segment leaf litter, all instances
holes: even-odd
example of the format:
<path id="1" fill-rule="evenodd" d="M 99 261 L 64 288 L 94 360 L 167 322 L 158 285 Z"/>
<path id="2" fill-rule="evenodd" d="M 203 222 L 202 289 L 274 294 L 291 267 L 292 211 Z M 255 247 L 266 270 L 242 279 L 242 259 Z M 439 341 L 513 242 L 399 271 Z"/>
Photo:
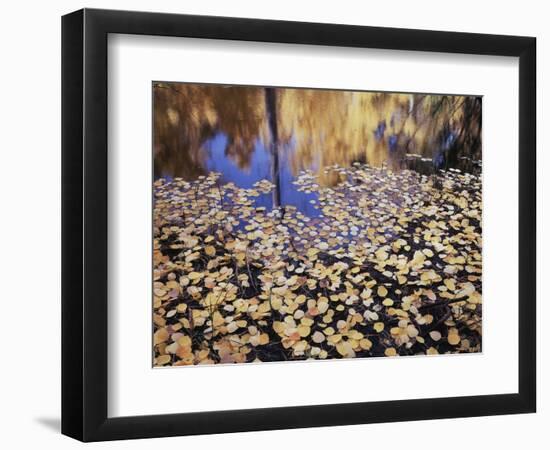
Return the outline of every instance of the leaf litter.
<path id="1" fill-rule="evenodd" d="M 276 186 L 264 179 L 248 189 L 222 182 L 221 174 L 212 172 L 193 181 L 160 178 L 154 182 L 154 226 L 153 341 L 155 366 L 258 362 L 316 359 L 426 355 L 481 352 L 482 289 L 481 176 L 452 169 L 430 177 L 411 170 L 396 171 L 357 163 L 348 168 L 333 166 L 323 169 L 335 183 L 322 187 L 313 171 L 302 171 L 294 182 L 300 191 L 318 194 L 314 204 L 320 215 L 310 218 L 291 206 L 269 209 L 257 206 L 258 197 L 271 194 Z"/>

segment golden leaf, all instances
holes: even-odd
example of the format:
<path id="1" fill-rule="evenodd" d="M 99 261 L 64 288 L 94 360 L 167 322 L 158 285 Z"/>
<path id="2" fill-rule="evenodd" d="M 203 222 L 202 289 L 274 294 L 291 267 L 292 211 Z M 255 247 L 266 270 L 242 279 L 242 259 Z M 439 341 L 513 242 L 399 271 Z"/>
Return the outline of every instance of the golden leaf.
<path id="1" fill-rule="evenodd" d="M 158 356 L 155 360 L 156 365 L 164 365 L 170 362 L 171 361 L 171 357 L 168 355 L 161 355 L 163 356 Z"/>
<path id="2" fill-rule="evenodd" d="M 365 338 L 363 340 L 362 338 L 359 342 L 360 347 L 364 350 L 370 350 L 373 344 L 372 343 L 369 339 Z"/>
<path id="3" fill-rule="evenodd" d="M 457 330 L 453 328 L 451 328 L 447 337 L 447 339 L 450 345 L 457 345 L 460 343 L 460 339 L 461 340 Z"/>
<path id="4" fill-rule="evenodd" d="M 441 338 L 442 337 L 440 332 L 434 330 L 429 333 L 430 338 L 436 342 L 440 340 Z"/>
<path id="5" fill-rule="evenodd" d="M 164 328 L 159 328 L 154 334 L 154 345 L 156 345 L 164 342 L 168 339 L 169 335 L 168 331 Z"/>
<path id="6" fill-rule="evenodd" d="M 377 292 L 378 296 L 383 297 L 385 297 L 388 293 L 386 287 L 381 285 L 381 286 L 378 287 Z"/>
<path id="7" fill-rule="evenodd" d="M 316 343 L 321 343 L 325 341 L 325 335 L 319 331 L 315 331 L 312 336 L 312 341 Z"/>

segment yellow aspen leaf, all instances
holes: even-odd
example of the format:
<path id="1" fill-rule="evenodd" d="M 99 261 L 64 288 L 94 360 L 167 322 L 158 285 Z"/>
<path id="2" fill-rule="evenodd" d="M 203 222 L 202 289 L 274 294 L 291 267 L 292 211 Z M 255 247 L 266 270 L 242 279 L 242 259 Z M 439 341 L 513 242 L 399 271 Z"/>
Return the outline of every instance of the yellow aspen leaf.
<path id="1" fill-rule="evenodd" d="M 435 294 L 432 290 L 425 290 L 424 293 L 430 300 L 435 301 L 437 298 Z"/>
<path id="2" fill-rule="evenodd" d="M 455 291 L 456 289 L 455 281 L 452 279 L 445 279 L 444 282 L 445 286 L 451 291 Z"/>
<path id="3" fill-rule="evenodd" d="M 191 347 L 192 343 L 191 338 L 188 336 L 181 336 L 183 337 L 179 338 L 177 342 L 180 347 Z"/>
<path id="4" fill-rule="evenodd" d="M 159 328 L 154 334 L 154 344 L 156 345 L 164 342 L 168 339 L 169 335 L 168 331 L 164 328 Z"/>
<path id="5" fill-rule="evenodd" d="M 421 281 L 430 281 L 438 278 L 438 275 L 432 270 L 428 270 L 430 271 L 423 272 L 421 275 Z"/>
<path id="6" fill-rule="evenodd" d="M 213 313 L 213 325 L 215 328 L 221 326 L 225 323 L 224 320 L 223 316 L 217 311 Z"/>
<path id="7" fill-rule="evenodd" d="M 274 323 L 273 321 L 273 326 L 272 326 L 274 331 L 279 334 L 283 333 L 285 329 L 285 325 L 284 323 L 279 321 L 275 321 Z"/>
<path id="8" fill-rule="evenodd" d="M 360 340 L 364 337 L 363 333 L 360 332 L 356 330 L 351 330 L 348 334 L 348 336 L 352 339 L 359 341 Z"/>
<path id="9" fill-rule="evenodd" d="M 426 256 L 432 258 L 434 254 L 433 251 L 427 248 L 423 249 L 422 251 Z"/>
<path id="10" fill-rule="evenodd" d="M 293 345 L 293 350 L 296 352 L 304 352 L 307 347 L 307 342 L 303 340 L 301 340 L 299 341 Z"/>
<path id="11" fill-rule="evenodd" d="M 339 342 L 336 346 L 336 348 L 338 352 L 341 356 L 346 357 L 352 358 L 356 356 L 352 346 L 350 342 L 346 342 L 342 341 L 343 342 Z"/>
<path id="12" fill-rule="evenodd" d="M 410 324 L 406 327 L 406 330 L 407 334 L 410 338 L 414 338 L 418 336 L 419 332 L 418 330 L 414 325 Z"/>
<path id="13" fill-rule="evenodd" d="M 313 342 L 318 344 L 324 342 L 325 340 L 325 336 L 322 332 L 318 331 L 315 331 L 312 336 L 312 340 Z"/>
<path id="14" fill-rule="evenodd" d="M 372 343 L 369 339 L 365 338 L 359 341 L 359 346 L 364 350 L 369 350 L 371 349 L 373 344 Z"/>
<path id="15" fill-rule="evenodd" d="M 381 297 L 385 297 L 388 293 L 388 292 L 385 286 L 379 286 L 377 290 L 378 295 Z"/>
<path id="16" fill-rule="evenodd" d="M 440 340 L 441 338 L 442 337 L 440 332 L 434 330 L 429 333 L 430 338 L 436 342 Z"/>
<path id="17" fill-rule="evenodd" d="M 281 298 L 279 297 L 275 297 L 271 299 L 271 307 L 275 310 L 277 311 L 281 309 L 283 303 Z"/>
<path id="18" fill-rule="evenodd" d="M 234 322 L 230 322 L 226 327 L 228 333 L 233 333 L 238 329 L 238 325 L 233 321 Z"/>
<path id="19" fill-rule="evenodd" d="M 161 355 L 163 356 L 159 356 L 155 359 L 156 365 L 164 365 L 170 362 L 171 361 L 171 357 L 168 355 Z"/>
<path id="20" fill-rule="evenodd" d="M 311 328 L 310 327 L 306 325 L 301 324 L 297 327 L 298 333 L 301 337 L 305 337 L 309 335 L 311 330 Z"/>
<path id="21" fill-rule="evenodd" d="M 450 345 L 458 345 L 460 342 L 460 337 L 457 330 L 453 328 L 449 330 L 449 335 L 448 333 L 447 339 Z"/>
<path id="22" fill-rule="evenodd" d="M 383 261 L 387 259 L 388 257 L 388 256 L 387 252 L 383 249 L 381 248 L 376 251 L 375 254 L 378 260 Z"/>
<path id="23" fill-rule="evenodd" d="M 165 349 L 167 353 L 174 354 L 176 353 L 179 348 L 179 344 L 176 342 L 171 343 L 173 344 L 167 345 Z"/>

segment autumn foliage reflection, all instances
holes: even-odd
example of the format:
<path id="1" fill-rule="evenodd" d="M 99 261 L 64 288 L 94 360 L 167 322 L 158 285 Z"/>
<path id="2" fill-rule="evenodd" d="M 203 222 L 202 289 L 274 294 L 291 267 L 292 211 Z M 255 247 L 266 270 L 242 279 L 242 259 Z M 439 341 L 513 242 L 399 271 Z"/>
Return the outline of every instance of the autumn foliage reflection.
<path id="1" fill-rule="evenodd" d="M 346 167 L 355 162 L 363 162 L 376 166 L 387 163 L 394 169 L 418 164 L 415 158 L 420 158 L 424 170 L 456 167 L 469 172 L 474 171 L 481 158 L 481 97 L 415 94 L 383 93 L 307 89 L 271 88 L 275 93 L 275 102 L 279 147 L 287 151 L 293 173 L 306 169 L 315 170 L 320 176 L 323 167 L 336 164 Z M 205 173 L 204 144 L 218 133 L 223 133 L 227 138 L 225 153 L 240 169 L 247 170 L 257 141 L 268 147 L 272 138 L 266 103 L 266 88 L 192 84 L 159 82 L 154 84 L 154 144 L 156 176 L 179 176 L 189 180 Z"/>

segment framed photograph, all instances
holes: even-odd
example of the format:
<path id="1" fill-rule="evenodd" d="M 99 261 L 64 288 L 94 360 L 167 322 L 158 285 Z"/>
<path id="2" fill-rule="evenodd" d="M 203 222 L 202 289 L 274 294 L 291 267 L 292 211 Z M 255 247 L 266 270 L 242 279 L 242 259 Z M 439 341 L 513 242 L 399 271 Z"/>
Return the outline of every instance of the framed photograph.
<path id="1" fill-rule="evenodd" d="M 232 18 L 84 9 L 62 17 L 62 174 L 63 178 L 62 433 L 83 441 L 93 441 L 536 412 L 535 305 L 536 38 Z"/>

